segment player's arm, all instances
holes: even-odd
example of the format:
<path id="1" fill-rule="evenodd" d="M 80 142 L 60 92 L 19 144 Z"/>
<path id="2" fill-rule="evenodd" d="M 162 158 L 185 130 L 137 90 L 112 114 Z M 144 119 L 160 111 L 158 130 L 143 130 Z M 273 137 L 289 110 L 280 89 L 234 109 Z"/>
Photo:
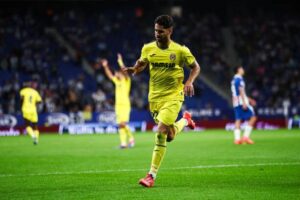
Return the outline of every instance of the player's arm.
<path id="1" fill-rule="evenodd" d="M 252 98 L 248 97 L 249 103 L 251 106 L 255 107 L 256 105 L 256 100 Z"/>
<path id="2" fill-rule="evenodd" d="M 149 62 L 144 61 L 139 59 L 139 61 L 138 59 L 133 67 L 122 68 L 123 72 L 127 72 L 129 74 L 135 75 L 139 73 L 145 69 L 148 63 Z"/>
<path id="3" fill-rule="evenodd" d="M 117 61 L 120 68 L 124 74 L 127 79 L 129 77 L 128 72 L 127 72 L 124 70 L 126 67 L 123 61 L 122 54 L 118 53 L 117 56 Z"/>
<path id="4" fill-rule="evenodd" d="M 246 98 L 245 91 L 244 87 L 240 86 L 239 88 L 239 92 L 242 100 L 242 106 L 245 111 L 246 109 L 247 111 L 248 107 L 246 103 Z"/>
<path id="5" fill-rule="evenodd" d="M 144 45 L 141 52 L 141 57 L 138 59 L 133 67 L 129 67 L 121 69 L 123 70 L 123 71 L 128 73 L 129 74 L 135 75 L 139 73 L 145 69 L 149 62 L 147 58 L 148 50 L 147 52 L 147 47 Z"/>
<path id="6" fill-rule="evenodd" d="M 114 76 L 113 75 L 109 67 L 107 59 L 103 59 L 100 61 L 102 66 L 103 66 L 104 70 L 105 73 L 107 77 L 111 80 L 112 80 Z"/>
<path id="7" fill-rule="evenodd" d="M 201 68 L 200 67 L 200 66 L 196 60 L 190 65 L 189 66 L 191 69 L 189 76 L 184 86 L 184 93 L 186 96 L 190 96 L 190 97 L 194 95 L 194 89 L 193 84 L 196 79 L 200 73 Z"/>
<path id="8" fill-rule="evenodd" d="M 126 67 L 123 61 L 123 59 L 122 54 L 118 53 L 117 56 L 117 60 L 118 64 L 121 69 Z"/>

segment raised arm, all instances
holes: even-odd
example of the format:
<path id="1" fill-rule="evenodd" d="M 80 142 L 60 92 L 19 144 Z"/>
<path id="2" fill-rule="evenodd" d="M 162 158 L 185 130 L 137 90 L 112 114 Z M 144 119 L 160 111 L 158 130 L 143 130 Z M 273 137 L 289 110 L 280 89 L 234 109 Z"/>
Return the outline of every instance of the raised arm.
<path id="1" fill-rule="evenodd" d="M 122 54 L 118 53 L 117 56 L 117 61 L 119 65 L 120 68 L 125 68 L 126 67 L 123 61 Z"/>
<path id="2" fill-rule="evenodd" d="M 107 59 L 102 59 L 101 62 L 102 67 L 103 65 L 104 71 L 107 77 L 111 80 L 112 80 L 114 76 L 111 71 L 109 67 Z"/>
<path id="3" fill-rule="evenodd" d="M 117 60 L 118 64 L 126 78 L 129 78 L 129 76 L 128 72 L 124 70 L 126 67 L 123 61 L 122 54 L 118 53 L 117 56 Z"/>
<path id="4" fill-rule="evenodd" d="M 191 69 L 189 76 L 184 86 L 184 93 L 186 96 L 190 96 L 190 97 L 194 95 L 194 89 L 193 84 L 195 80 L 200 73 L 200 69 L 201 69 L 199 64 L 198 64 L 197 61 L 194 62 L 190 65 L 189 66 Z"/>

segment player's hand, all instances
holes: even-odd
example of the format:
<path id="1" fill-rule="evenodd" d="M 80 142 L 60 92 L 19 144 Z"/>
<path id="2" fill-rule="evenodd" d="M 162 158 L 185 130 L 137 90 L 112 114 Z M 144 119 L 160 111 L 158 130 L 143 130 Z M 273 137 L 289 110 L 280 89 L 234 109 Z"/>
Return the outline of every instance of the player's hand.
<path id="1" fill-rule="evenodd" d="M 245 104 L 242 105 L 243 110 L 247 110 L 248 108 L 249 107 Z"/>
<path id="2" fill-rule="evenodd" d="M 103 67 L 108 67 L 108 60 L 106 59 L 102 59 L 100 62 Z"/>
<path id="3" fill-rule="evenodd" d="M 249 102 L 251 106 L 255 107 L 257 103 L 256 102 L 254 99 L 249 99 Z"/>
<path id="4" fill-rule="evenodd" d="M 122 58 L 122 54 L 118 53 L 117 56 L 118 60 L 124 60 Z"/>
<path id="5" fill-rule="evenodd" d="M 123 67 L 120 69 L 124 72 L 127 72 L 129 74 L 136 75 L 137 71 L 135 67 Z"/>
<path id="6" fill-rule="evenodd" d="M 194 94 L 194 88 L 192 83 L 188 82 L 186 82 L 184 86 L 184 92 L 185 96 L 187 96 L 192 97 Z"/>

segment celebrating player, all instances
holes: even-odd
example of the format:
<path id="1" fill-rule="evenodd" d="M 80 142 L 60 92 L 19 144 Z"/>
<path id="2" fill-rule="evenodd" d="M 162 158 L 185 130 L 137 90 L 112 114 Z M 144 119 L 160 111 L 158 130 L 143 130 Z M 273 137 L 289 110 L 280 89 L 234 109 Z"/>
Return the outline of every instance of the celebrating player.
<path id="1" fill-rule="evenodd" d="M 24 118 L 27 133 L 31 136 L 35 145 L 38 144 L 39 136 L 39 131 L 37 125 L 38 120 L 37 107 L 36 105 L 42 101 L 41 97 L 37 91 L 36 89 L 37 85 L 35 82 L 26 82 L 24 83 L 24 87 L 20 92 L 21 101 L 22 109 L 21 107 L 22 112 L 23 120 Z"/>
<path id="2" fill-rule="evenodd" d="M 172 40 L 171 39 L 171 35 L 173 31 L 173 20 L 171 16 L 165 15 L 156 17 L 154 27 L 156 41 L 154 41 L 144 45 L 142 49 L 141 56 L 133 67 L 124 68 L 124 71 L 132 74 L 136 74 L 144 70 L 147 65 L 149 65 L 150 74 L 149 89 L 149 98 L 150 110 L 155 121 L 158 125 L 158 132 L 155 139 L 155 146 L 153 152 L 150 171 L 145 178 L 140 179 L 139 183 L 146 187 L 152 187 L 158 171 L 166 151 L 167 142 L 172 141 L 177 134 L 186 126 L 190 127 L 191 129 L 195 129 L 195 124 L 191 118 L 191 114 L 189 112 L 185 112 L 180 120 L 175 122 L 181 109 L 182 104 L 184 100 L 184 95 L 192 97 L 194 94 L 193 82 L 200 73 L 200 67 L 188 48 L 180 45 Z M 191 72 L 185 84 L 183 86 L 184 74 L 183 66 L 185 65 L 190 68 Z"/>
<path id="3" fill-rule="evenodd" d="M 130 96 L 131 80 L 127 72 L 123 72 L 122 70 L 117 70 L 114 75 L 112 73 L 109 67 L 108 62 L 105 58 L 101 62 L 101 63 L 107 76 L 115 85 L 115 106 L 116 120 L 118 124 L 119 128 L 120 143 L 120 147 L 121 149 L 129 147 L 134 147 L 135 143 L 135 141 L 133 135 L 130 130 L 129 126 L 127 124 L 129 120 L 130 116 L 131 107 L 130 102 Z M 118 63 L 120 67 L 120 68 L 124 68 L 125 66 L 123 62 L 122 55 L 118 53 Z"/>
<path id="4" fill-rule="evenodd" d="M 255 106 L 255 100 L 251 99 L 252 98 L 247 97 L 245 90 L 245 83 L 243 79 L 243 77 L 245 73 L 243 66 L 239 66 L 235 68 L 235 74 L 232 81 L 231 80 L 231 85 L 233 104 L 235 115 L 235 122 L 234 139 L 234 143 L 237 144 L 247 143 L 248 144 L 254 144 L 254 142 L 250 139 L 250 135 L 252 131 L 254 125 L 256 121 L 256 118 L 254 110 L 252 106 L 251 105 Z M 246 125 L 243 138 L 241 140 L 241 131 L 240 129 L 242 120 L 248 121 L 247 125 Z"/>

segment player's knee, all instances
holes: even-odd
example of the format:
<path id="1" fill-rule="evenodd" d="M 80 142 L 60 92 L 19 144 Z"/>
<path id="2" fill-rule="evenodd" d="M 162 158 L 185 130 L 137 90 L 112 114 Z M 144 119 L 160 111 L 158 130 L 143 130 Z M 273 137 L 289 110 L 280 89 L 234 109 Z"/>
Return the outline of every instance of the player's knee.
<path id="1" fill-rule="evenodd" d="M 175 136 L 175 132 L 174 128 L 170 127 L 167 132 L 167 142 L 170 142 L 174 140 Z"/>
<path id="2" fill-rule="evenodd" d="M 167 127 L 165 126 L 158 126 L 158 132 L 161 134 L 167 134 Z"/>
<path id="3" fill-rule="evenodd" d="M 123 123 L 123 122 L 119 124 L 119 128 L 125 128 L 126 124 L 127 123 Z"/>

